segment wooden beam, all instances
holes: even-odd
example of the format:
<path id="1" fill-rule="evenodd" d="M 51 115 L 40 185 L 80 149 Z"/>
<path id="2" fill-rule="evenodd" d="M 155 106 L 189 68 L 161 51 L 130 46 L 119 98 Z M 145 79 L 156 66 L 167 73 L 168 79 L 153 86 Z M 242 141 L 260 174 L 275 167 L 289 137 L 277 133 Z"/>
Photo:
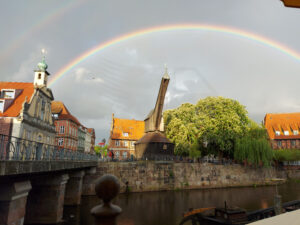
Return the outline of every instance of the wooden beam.
<path id="1" fill-rule="evenodd" d="M 287 8 L 288 7 L 300 8 L 300 0 L 281 0 Z"/>

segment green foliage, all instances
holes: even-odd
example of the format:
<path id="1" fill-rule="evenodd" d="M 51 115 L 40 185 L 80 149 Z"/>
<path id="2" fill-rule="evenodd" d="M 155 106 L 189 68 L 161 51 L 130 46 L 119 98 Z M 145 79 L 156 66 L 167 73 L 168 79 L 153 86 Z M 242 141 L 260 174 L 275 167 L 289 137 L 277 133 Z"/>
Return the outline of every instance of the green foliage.
<path id="1" fill-rule="evenodd" d="M 248 130 L 249 119 L 245 107 L 235 100 L 221 97 L 207 97 L 207 98 L 199 100 L 196 105 L 185 103 L 176 109 L 170 110 L 164 112 L 165 129 L 167 137 L 175 144 L 175 154 L 193 157 L 197 157 L 208 154 L 219 154 L 233 156 L 233 148 L 235 139 L 243 136 Z"/>
<path id="2" fill-rule="evenodd" d="M 191 146 L 196 142 L 197 131 L 196 126 L 196 122 L 195 105 L 187 103 L 180 106 L 179 108 L 165 111 L 164 114 L 165 128 L 167 137 L 175 144 L 175 154 L 180 155 L 185 155 L 185 156 L 189 155 L 189 151 Z"/>
<path id="3" fill-rule="evenodd" d="M 274 159 L 278 161 L 299 161 L 300 159 L 300 150 L 296 149 L 281 149 L 279 150 L 273 150 L 274 155 Z"/>
<path id="4" fill-rule="evenodd" d="M 107 156 L 107 150 L 108 146 L 106 145 L 102 147 L 97 145 L 94 147 L 94 150 L 96 154 L 96 155 L 100 155 L 101 154 L 103 156 Z"/>
<path id="5" fill-rule="evenodd" d="M 193 143 L 190 147 L 189 153 L 189 157 L 193 158 L 197 158 L 201 157 L 201 150 L 200 150 L 201 148 L 197 142 Z"/>
<path id="6" fill-rule="evenodd" d="M 239 137 L 243 136 L 247 131 L 249 122 L 248 113 L 245 108 L 238 101 L 231 99 L 220 97 L 209 97 L 199 101 L 196 105 L 196 111 L 198 120 L 198 127 L 203 129 L 202 130 L 201 136 L 203 140 L 207 140 L 209 145 L 215 149 L 220 152 L 224 155 L 231 156 L 233 155 L 233 150 L 234 140 Z"/>
<path id="7" fill-rule="evenodd" d="M 273 156 L 273 151 L 267 139 L 266 129 L 258 126 L 251 126 L 251 124 L 248 132 L 244 137 L 240 138 L 238 138 L 235 142 L 234 155 L 234 159 L 239 160 L 237 161 L 242 162 L 246 161 L 251 164 L 256 166 L 260 164 L 261 162 L 265 166 L 270 166 Z"/>

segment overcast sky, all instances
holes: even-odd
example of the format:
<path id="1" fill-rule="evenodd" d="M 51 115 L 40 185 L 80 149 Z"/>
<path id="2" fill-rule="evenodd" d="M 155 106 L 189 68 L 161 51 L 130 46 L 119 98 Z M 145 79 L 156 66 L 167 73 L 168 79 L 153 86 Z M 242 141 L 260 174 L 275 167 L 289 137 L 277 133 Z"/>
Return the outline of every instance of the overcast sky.
<path id="1" fill-rule="evenodd" d="M 167 64 L 171 78 L 164 109 L 175 108 L 186 102 L 196 103 L 200 99 L 209 96 L 221 96 L 236 99 L 246 106 L 250 117 L 258 122 L 262 121 L 266 113 L 277 112 L 300 112 L 299 88 L 300 80 L 300 61 L 278 50 L 252 40 L 224 33 L 201 30 L 184 30 L 153 33 L 134 38 L 111 46 L 99 52 L 76 66 L 51 86 L 55 100 L 63 101 L 70 111 L 86 126 L 95 128 L 97 140 L 108 138 L 112 113 L 119 118 L 143 120 L 155 104 L 161 78 L 164 72 L 164 64 Z M 41 59 L 41 48 L 46 49 L 47 55 L 48 71 L 53 75 L 76 57 L 93 47 L 118 36 L 139 30 L 156 26 L 188 23 L 226 26 L 257 34 L 280 43 L 300 53 L 300 9 L 285 8 L 280 0 L 163 0 L 106 0 L 83 1 L 39 0 L 0 0 L 0 75 L 2 81 L 33 82 L 33 70 Z"/>

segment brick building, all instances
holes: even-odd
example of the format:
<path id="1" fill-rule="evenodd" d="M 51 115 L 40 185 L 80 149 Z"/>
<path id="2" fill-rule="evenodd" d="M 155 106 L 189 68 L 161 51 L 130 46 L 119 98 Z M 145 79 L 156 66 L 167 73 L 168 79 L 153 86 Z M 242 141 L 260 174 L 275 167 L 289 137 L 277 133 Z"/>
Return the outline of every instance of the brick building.
<path id="1" fill-rule="evenodd" d="M 264 120 L 264 124 L 267 130 L 271 145 L 273 149 L 300 149 L 300 131 L 299 133 L 300 125 L 300 113 L 291 113 L 273 114 L 270 113 L 265 116 Z"/>
<path id="2" fill-rule="evenodd" d="M 76 151 L 77 151 L 78 147 L 78 129 L 81 125 L 77 118 L 71 114 L 64 104 L 62 102 L 58 101 L 53 101 L 51 105 L 52 115 L 55 121 L 56 136 L 55 140 L 56 144 L 59 148 L 63 148 L 70 149 Z"/>
<path id="3" fill-rule="evenodd" d="M 125 119 L 115 118 L 113 113 L 109 141 L 108 150 L 112 152 L 114 155 L 114 159 L 122 160 L 129 159 L 132 157 L 135 157 L 135 142 L 141 138 L 144 135 L 145 123 L 144 121 L 133 120 Z"/>
<path id="4" fill-rule="evenodd" d="M 86 138 L 88 135 L 88 137 L 85 142 L 86 144 L 86 152 L 93 153 L 94 153 L 95 141 L 95 130 L 92 128 L 86 128 Z"/>
<path id="5" fill-rule="evenodd" d="M 78 145 L 77 150 L 81 152 L 84 152 L 85 150 L 85 140 L 86 132 L 86 128 L 81 125 L 79 126 L 78 127 Z"/>

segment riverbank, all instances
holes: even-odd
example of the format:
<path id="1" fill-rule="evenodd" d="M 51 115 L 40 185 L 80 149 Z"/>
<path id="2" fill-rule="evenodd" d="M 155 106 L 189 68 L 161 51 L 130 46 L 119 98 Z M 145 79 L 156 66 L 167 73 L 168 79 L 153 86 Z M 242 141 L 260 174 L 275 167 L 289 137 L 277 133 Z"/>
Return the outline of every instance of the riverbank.
<path id="1" fill-rule="evenodd" d="M 118 225 L 131 225 L 135 224 L 152 225 L 178 225 L 182 218 L 182 214 L 192 208 L 223 207 L 226 200 L 228 207 L 238 206 L 248 211 L 256 210 L 273 206 L 274 202 L 274 197 L 278 192 L 282 197 L 282 203 L 298 199 L 300 199 L 300 184 L 288 182 L 277 187 L 273 186 L 252 187 L 230 188 L 205 189 L 193 190 L 171 191 L 144 192 L 125 194 L 119 194 L 113 202 L 122 208 L 123 212 L 118 218 Z M 94 219 L 90 212 L 91 208 L 99 204 L 101 200 L 96 196 L 83 196 L 80 206 L 64 207 L 64 215 L 65 225 L 85 225 L 94 223 Z"/>
<path id="2" fill-rule="evenodd" d="M 220 188 L 225 187 L 235 187 L 254 186 L 271 185 L 284 182 L 289 178 L 296 179 L 300 179 L 300 170 L 283 170 L 272 168 L 252 168 L 238 164 L 222 165 L 218 165 L 210 163 L 187 163 L 144 161 L 138 161 L 136 162 L 99 162 L 96 176 L 101 176 L 105 174 L 113 174 L 119 178 L 121 186 L 121 193 L 128 192 L 140 192 L 155 191 L 172 190 L 195 189 Z"/>

